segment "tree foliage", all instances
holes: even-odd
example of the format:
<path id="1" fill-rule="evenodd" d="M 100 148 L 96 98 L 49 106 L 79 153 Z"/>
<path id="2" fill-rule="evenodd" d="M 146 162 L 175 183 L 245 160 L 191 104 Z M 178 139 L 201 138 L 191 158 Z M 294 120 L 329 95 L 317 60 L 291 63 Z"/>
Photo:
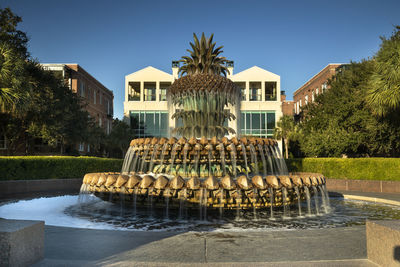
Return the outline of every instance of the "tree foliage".
<path id="1" fill-rule="evenodd" d="M 298 125 L 296 125 L 293 117 L 288 115 L 285 115 L 281 117 L 277 123 L 277 128 L 275 128 L 274 134 L 274 138 L 278 139 L 282 139 L 284 140 L 285 148 L 285 155 L 287 159 L 289 155 L 289 149 L 290 141 L 296 141 L 300 134 Z"/>
<path id="2" fill-rule="evenodd" d="M 394 156 L 399 155 L 400 150 L 400 137 L 397 133 L 400 129 L 396 118 L 381 118 L 374 116 L 372 111 L 368 106 L 366 102 L 366 97 L 369 90 L 370 81 L 371 77 L 375 70 L 375 61 L 371 60 L 365 60 L 359 63 L 352 63 L 346 67 L 344 71 L 336 75 L 329 83 L 331 88 L 317 97 L 315 102 L 307 105 L 304 109 L 304 116 L 301 123 L 302 132 L 302 136 L 299 140 L 302 151 L 308 156 L 326 157 L 347 155 L 354 156 Z"/>
<path id="3" fill-rule="evenodd" d="M 8 154 L 13 154 L 18 151 L 24 151 L 28 154 L 33 152 L 32 146 L 37 140 L 52 147 L 60 146 L 60 153 L 64 152 L 67 146 L 72 146 L 84 141 L 100 149 L 100 144 L 104 142 L 104 134 L 89 116 L 87 112 L 81 108 L 83 104 L 77 95 L 71 91 L 64 81 L 49 71 L 44 70 L 39 64 L 30 58 L 26 48 L 28 40 L 25 33 L 17 29 L 17 24 L 23 20 L 11 12 L 10 8 L 0 9 L 0 133 L 6 137 Z"/>
<path id="4" fill-rule="evenodd" d="M 124 157 L 132 139 L 135 137 L 134 131 L 132 129 L 128 124 L 123 121 L 116 119 L 113 120 L 113 121 L 111 133 L 107 136 L 106 143 L 108 148 L 111 150 L 114 148 L 118 148 L 121 153 L 122 157 Z"/>
<path id="5" fill-rule="evenodd" d="M 10 8 L 0 9 L 0 43 L 6 43 L 15 49 L 15 51 L 20 57 L 25 58 L 30 57 L 27 49 L 28 39 L 26 33 L 17 29 L 18 23 L 22 22 L 22 18 L 16 15 L 12 12 Z"/>
<path id="6" fill-rule="evenodd" d="M 183 56 L 181 62 L 183 62 L 183 66 L 180 67 L 179 71 L 182 75 L 186 73 L 189 75 L 198 74 L 196 73 L 214 74 L 218 75 L 222 74 L 226 77 L 226 73 L 229 72 L 225 65 L 227 61 L 225 57 L 218 56 L 224 51 L 220 50 L 224 47 L 222 46 L 215 48 L 216 44 L 213 40 L 213 34 L 207 39 L 204 34 L 203 32 L 200 41 L 196 35 L 197 34 L 193 34 L 194 39 L 194 43 L 190 42 L 191 50 L 187 49 L 191 56 Z"/>
<path id="7" fill-rule="evenodd" d="M 381 116 L 387 115 L 389 113 L 395 111 L 399 111 L 400 107 L 400 26 L 397 26 L 392 36 L 388 39 L 381 37 L 382 41 L 381 46 L 374 59 L 376 63 L 375 68 L 370 81 L 370 86 L 367 97 L 368 102 L 371 106 L 374 113 Z"/>

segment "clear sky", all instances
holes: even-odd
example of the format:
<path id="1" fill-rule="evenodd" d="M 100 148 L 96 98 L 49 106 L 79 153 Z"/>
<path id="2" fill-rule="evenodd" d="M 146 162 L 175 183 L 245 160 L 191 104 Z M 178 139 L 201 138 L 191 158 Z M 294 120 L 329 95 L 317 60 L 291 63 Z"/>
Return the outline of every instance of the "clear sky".
<path id="1" fill-rule="evenodd" d="M 379 48 L 380 41 L 379 36 L 390 36 L 395 26 L 400 24 L 400 0 L 337 0 L 333 1 L 313 0 L 274 1 L 270 0 L 258 1 L 221 0 L 179 1 L 168 0 L 152 1 L 69 0 L 65 1 L 43 0 L 1 0 L 0 7 L 10 7 L 15 13 L 24 19 L 19 28 L 30 36 L 29 49 L 32 56 L 42 63 L 78 63 L 103 84 L 114 92 L 114 116 L 121 119 L 123 115 L 124 76 L 147 66 L 153 66 L 171 74 L 171 61 L 186 55 L 193 33 L 214 33 L 214 39 L 218 45 L 224 45 L 224 56 L 235 62 L 234 74 L 255 65 L 281 75 L 281 90 L 285 90 L 288 99 L 293 99 L 293 92 L 329 63 L 342 63 L 359 60 L 373 56 Z"/>

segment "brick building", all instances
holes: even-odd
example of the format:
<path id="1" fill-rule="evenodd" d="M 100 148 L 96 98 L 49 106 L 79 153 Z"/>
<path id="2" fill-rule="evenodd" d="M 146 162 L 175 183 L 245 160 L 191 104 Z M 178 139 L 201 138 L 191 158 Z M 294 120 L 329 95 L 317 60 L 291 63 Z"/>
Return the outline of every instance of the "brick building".
<path id="1" fill-rule="evenodd" d="M 311 102 L 314 102 L 316 96 L 320 94 L 325 92 L 328 88 L 328 80 L 338 72 L 345 64 L 334 63 L 330 63 L 298 89 L 294 93 L 293 97 L 295 114 L 299 114 L 301 111 L 301 107 L 306 105 Z"/>
<path id="2" fill-rule="evenodd" d="M 107 135 L 111 132 L 113 115 L 113 102 L 114 96 L 112 91 L 107 88 L 85 70 L 79 64 L 41 64 L 44 69 L 52 71 L 57 75 L 64 79 L 68 84 L 68 85 L 73 92 L 78 94 L 87 105 L 85 107 L 89 114 L 104 131 Z M 85 153 L 90 152 L 90 147 L 84 143 L 81 143 L 76 146 L 80 153 Z"/>
<path id="3" fill-rule="evenodd" d="M 294 114 L 294 101 L 292 100 L 286 100 L 286 96 L 285 91 L 281 91 L 281 96 L 282 110 L 282 114 L 284 115 L 293 116 Z"/>

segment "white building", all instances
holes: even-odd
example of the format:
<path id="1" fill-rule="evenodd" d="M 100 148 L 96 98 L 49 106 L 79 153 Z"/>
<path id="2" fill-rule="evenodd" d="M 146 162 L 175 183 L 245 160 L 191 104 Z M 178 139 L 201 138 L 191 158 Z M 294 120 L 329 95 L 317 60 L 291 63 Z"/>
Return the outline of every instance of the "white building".
<path id="1" fill-rule="evenodd" d="M 135 129 L 138 137 L 151 136 L 162 136 L 169 137 L 169 133 L 181 122 L 171 118 L 176 109 L 167 102 L 167 89 L 178 76 L 179 63 L 173 60 L 172 67 L 172 75 L 150 66 L 125 76 L 125 90 L 124 113 L 125 120 L 129 122 Z M 230 72 L 227 77 L 233 81 L 240 89 L 241 93 L 239 106 L 235 107 L 230 106 L 228 107 L 237 119 L 226 123 L 235 130 L 237 134 L 251 136 L 268 137 L 272 137 L 276 123 L 282 115 L 280 87 L 280 76 L 263 69 L 255 66 L 233 75 L 233 62 L 229 62 L 227 65 Z"/>

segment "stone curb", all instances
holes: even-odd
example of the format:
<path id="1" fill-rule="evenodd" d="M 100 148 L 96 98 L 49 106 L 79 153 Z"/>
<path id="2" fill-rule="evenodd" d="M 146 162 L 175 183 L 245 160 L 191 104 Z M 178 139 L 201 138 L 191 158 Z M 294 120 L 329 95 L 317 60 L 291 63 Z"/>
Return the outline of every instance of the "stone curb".
<path id="1" fill-rule="evenodd" d="M 380 198 L 370 197 L 355 195 L 348 195 L 346 194 L 342 196 L 344 199 L 359 200 L 371 202 L 387 204 L 393 205 L 400 206 L 400 201 L 397 201 Z"/>

